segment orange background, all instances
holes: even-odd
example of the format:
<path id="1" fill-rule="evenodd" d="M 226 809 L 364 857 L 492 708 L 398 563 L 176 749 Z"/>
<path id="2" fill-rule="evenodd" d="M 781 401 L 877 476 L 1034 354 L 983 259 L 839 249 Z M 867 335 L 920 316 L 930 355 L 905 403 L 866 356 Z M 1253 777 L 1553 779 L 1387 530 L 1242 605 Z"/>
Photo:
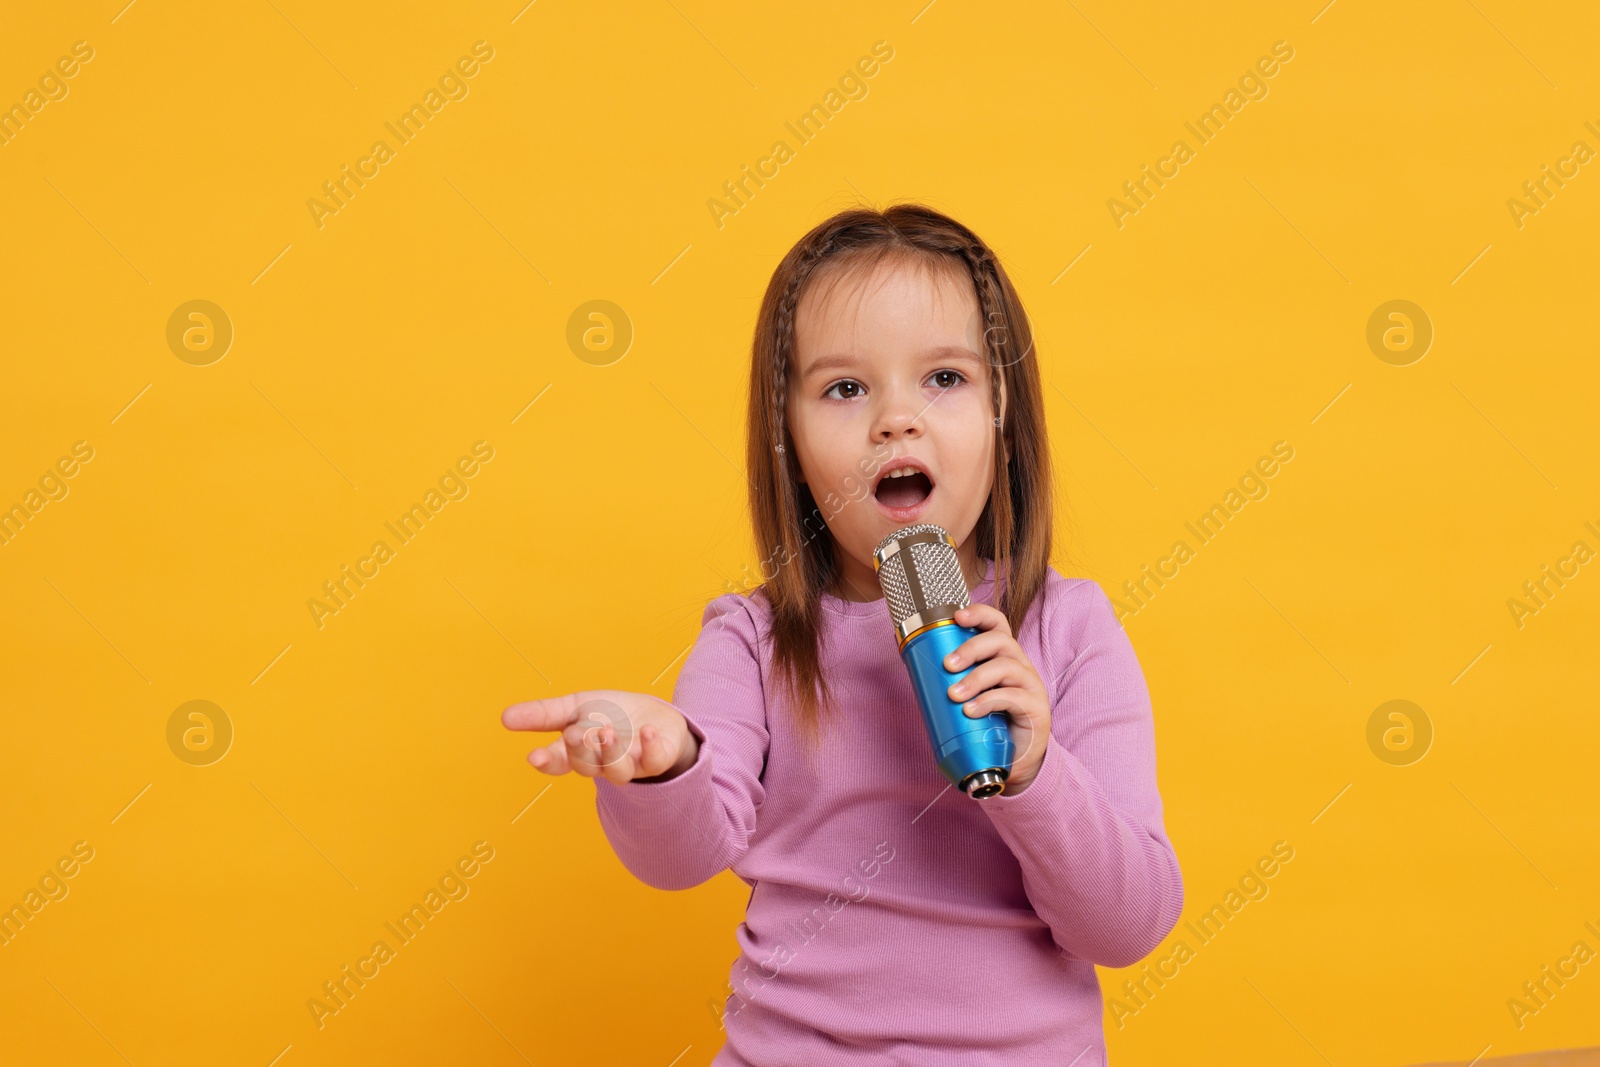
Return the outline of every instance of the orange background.
<path id="1" fill-rule="evenodd" d="M 1519 627 L 1507 603 L 1581 541 L 1600 550 L 1592 268 L 1600 195 L 1592 161 L 1521 225 L 1507 202 L 1600 126 L 1596 13 L 1584 4 L 1251 4 L 1203 13 L 1185 5 L 712 5 L 161 3 L 110 3 L 11 10 L 0 43 L 0 105 L 20 102 L 79 40 L 94 50 L 0 149 L 6 216 L 0 380 L 0 506 L 20 505 L 79 440 L 94 450 L 0 549 L 4 745 L 0 745 L 0 905 L 18 904 L 79 841 L 94 852 L 0 951 L 0 1061 L 90 1063 L 707 1063 L 723 1040 L 715 1017 L 748 890 L 731 873 L 679 895 L 637 884 L 608 850 L 584 779 L 543 779 L 497 715 L 510 702 L 602 685 L 668 695 L 704 605 L 756 564 L 745 508 L 742 425 L 750 330 L 770 270 L 805 229 L 851 203 L 919 199 L 972 225 L 1000 252 L 1035 322 L 1059 477 L 1056 567 L 1118 593 L 1281 440 L 1295 456 L 1126 623 L 1154 697 L 1162 793 L 1195 920 L 1280 840 L 1295 857 L 1137 1013 L 1107 1024 L 1113 1062 L 1155 1065 L 1224 1046 L 1238 1062 L 1396 1064 L 1600 1042 L 1600 972 L 1590 963 L 1519 1029 L 1506 1003 L 1600 924 L 1594 706 L 1600 579 L 1589 562 Z M 306 1004 L 434 888 L 443 896 L 427 927 L 321 1027 Z M 1389 700 L 1412 702 L 1434 734 L 1421 760 L 1395 766 L 1368 745 L 1368 719 Z M 1294 53 L 1209 144 L 1186 130 L 1282 40 Z M 805 145 L 786 130 L 881 40 L 893 52 Z M 406 144 L 386 130 L 481 41 L 493 52 Z M 1435 331 L 1426 353 L 1368 347 L 1373 311 L 1411 300 Z M 168 320 L 194 299 L 217 306 L 234 335 L 225 350 L 172 348 Z M 1184 138 L 1194 156 L 1120 228 L 1107 202 Z M 568 344 L 573 312 L 609 300 L 633 333 L 626 350 Z M 782 138 L 793 156 L 731 216 L 706 204 Z M 306 206 L 382 138 L 394 152 L 334 214 Z M 349 564 L 372 576 L 321 624 L 307 604 Z M 409 544 L 385 528 L 436 488 L 440 505 Z M 493 853 L 473 874 L 440 882 L 480 842 Z M 480 441 L 494 454 L 457 482 L 449 472 Z M 173 713 L 195 699 L 215 706 L 206 726 Z M 394 558 L 361 564 L 381 538 Z"/>

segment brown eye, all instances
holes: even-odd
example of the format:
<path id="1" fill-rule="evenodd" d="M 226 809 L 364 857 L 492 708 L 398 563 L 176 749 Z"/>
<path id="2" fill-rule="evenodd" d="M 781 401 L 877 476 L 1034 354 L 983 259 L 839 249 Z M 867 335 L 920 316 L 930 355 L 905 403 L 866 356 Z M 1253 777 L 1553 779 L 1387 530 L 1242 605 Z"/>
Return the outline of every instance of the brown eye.
<path id="1" fill-rule="evenodd" d="M 945 369 L 934 373 L 930 377 L 939 389 L 949 389 L 965 380 L 964 376 L 959 372 L 953 370 Z M 948 377 L 948 381 L 942 380 Z"/>
<path id="2" fill-rule="evenodd" d="M 832 396 L 836 390 L 854 390 L 846 394 L 835 398 L 839 399 L 851 399 L 861 394 L 861 388 L 860 383 L 847 379 L 834 384 L 823 394 L 825 397 Z"/>

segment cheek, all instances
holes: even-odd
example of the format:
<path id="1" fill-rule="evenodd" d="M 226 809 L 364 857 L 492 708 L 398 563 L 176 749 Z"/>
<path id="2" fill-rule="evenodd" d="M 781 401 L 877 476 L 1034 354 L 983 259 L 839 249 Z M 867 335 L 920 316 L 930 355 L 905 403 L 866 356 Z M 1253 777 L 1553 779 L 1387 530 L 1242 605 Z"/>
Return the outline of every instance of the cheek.
<path id="1" fill-rule="evenodd" d="M 789 427 L 801 473 L 815 497 L 820 501 L 823 494 L 833 492 L 842 496 L 862 493 L 861 484 L 870 482 L 870 477 L 862 475 L 862 460 L 871 456 L 855 445 L 865 439 L 865 431 L 855 424 L 852 412 L 800 411 Z"/>
<path id="2" fill-rule="evenodd" d="M 934 443 L 938 460 L 944 472 L 944 485 L 960 491 L 963 497 L 976 500 L 980 507 L 987 498 L 993 470 L 996 436 L 987 402 L 968 399 L 961 411 L 951 410 L 936 425 L 930 426 L 930 436 Z"/>
<path id="3" fill-rule="evenodd" d="M 938 446 L 941 459 L 948 455 L 961 460 L 963 472 L 978 467 L 985 470 L 994 457 L 995 436 L 994 411 L 990 411 L 988 395 L 978 396 L 975 389 L 957 405 L 951 405 L 939 414 L 939 420 L 928 425 L 928 434 Z"/>
<path id="4" fill-rule="evenodd" d="M 974 457 L 970 463 L 966 464 L 956 477 L 947 481 L 943 488 L 950 492 L 944 504 L 956 515 L 962 516 L 965 521 L 962 525 L 975 524 L 988 502 L 992 477 L 987 458 Z"/>

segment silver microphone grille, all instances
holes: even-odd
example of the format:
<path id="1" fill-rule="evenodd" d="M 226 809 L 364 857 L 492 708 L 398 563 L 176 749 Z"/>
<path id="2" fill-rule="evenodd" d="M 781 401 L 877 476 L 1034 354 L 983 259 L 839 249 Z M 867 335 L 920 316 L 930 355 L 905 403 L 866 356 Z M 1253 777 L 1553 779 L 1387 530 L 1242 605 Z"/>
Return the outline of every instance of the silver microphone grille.
<path id="1" fill-rule="evenodd" d="M 897 531 L 880 542 L 873 554 L 874 565 L 897 631 L 898 642 L 903 645 L 914 633 L 937 621 L 953 619 L 956 609 L 970 605 L 970 594 L 953 541 L 944 529 L 934 524 L 916 524 Z"/>

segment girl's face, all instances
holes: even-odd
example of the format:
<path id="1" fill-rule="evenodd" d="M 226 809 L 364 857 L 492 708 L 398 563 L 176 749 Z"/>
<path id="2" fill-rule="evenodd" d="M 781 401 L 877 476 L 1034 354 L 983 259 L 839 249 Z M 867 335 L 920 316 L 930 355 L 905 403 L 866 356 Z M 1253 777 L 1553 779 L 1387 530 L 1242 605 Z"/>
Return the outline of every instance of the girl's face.
<path id="1" fill-rule="evenodd" d="M 802 475 L 829 529 L 842 574 L 836 594 L 850 600 L 874 600 L 882 596 L 872 564 L 872 552 L 887 534 L 914 523 L 935 523 L 954 539 L 970 586 L 981 580 L 972 534 L 989 498 L 994 461 L 995 429 L 979 305 L 970 279 L 890 258 L 864 278 L 851 271 L 823 276 L 803 294 L 795 315 L 795 359 L 785 411 Z M 891 477 L 909 467 L 917 473 Z"/>

